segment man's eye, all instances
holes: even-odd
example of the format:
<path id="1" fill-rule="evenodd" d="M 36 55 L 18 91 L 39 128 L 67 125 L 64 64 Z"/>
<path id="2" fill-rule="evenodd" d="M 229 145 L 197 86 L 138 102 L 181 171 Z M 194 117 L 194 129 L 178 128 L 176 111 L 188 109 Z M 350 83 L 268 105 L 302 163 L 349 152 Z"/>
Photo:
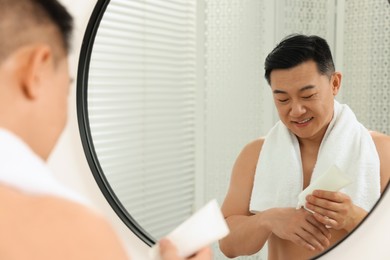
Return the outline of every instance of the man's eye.
<path id="1" fill-rule="evenodd" d="M 282 103 L 285 103 L 289 100 L 287 99 L 278 99 L 278 101 Z"/>
<path id="2" fill-rule="evenodd" d="M 316 94 L 311 94 L 313 95 L 305 96 L 302 98 L 307 99 L 313 98 L 312 97 Z"/>

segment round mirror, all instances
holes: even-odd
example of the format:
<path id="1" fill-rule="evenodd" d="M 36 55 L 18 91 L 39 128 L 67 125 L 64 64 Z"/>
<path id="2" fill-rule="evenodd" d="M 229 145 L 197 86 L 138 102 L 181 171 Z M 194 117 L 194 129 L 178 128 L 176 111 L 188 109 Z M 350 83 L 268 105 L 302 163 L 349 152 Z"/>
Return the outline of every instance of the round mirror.
<path id="1" fill-rule="evenodd" d="M 387 1 L 322 0 L 318 1 L 299 0 L 253 1 L 230 0 L 226 1 L 165 0 L 151 1 L 99 0 L 90 19 L 84 39 L 80 57 L 77 92 L 77 107 L 80 132 L 86 156 L 97 183 L 114 210 L 133 232 L 150 245 L 173 229 L 209 200 L 215 197 L 221 204 L 226 194 L 233 163 L 243 146 L 250 141 L 266 134 L 278 119 L 269 87 L 263 77 L 263 66 L 266 55 L 284 36 L 293 33 L 315 34 L 325 38 L 331 46 L 337 70 L 343 72 L 343 86 L 337 98 L 340 102 L 348 104 L 367 128 L 390 134 L 390 88 L 389 84 L 390 44 L 390 8 Z M 216 259 L 224 257 L 216 251 Z"/>

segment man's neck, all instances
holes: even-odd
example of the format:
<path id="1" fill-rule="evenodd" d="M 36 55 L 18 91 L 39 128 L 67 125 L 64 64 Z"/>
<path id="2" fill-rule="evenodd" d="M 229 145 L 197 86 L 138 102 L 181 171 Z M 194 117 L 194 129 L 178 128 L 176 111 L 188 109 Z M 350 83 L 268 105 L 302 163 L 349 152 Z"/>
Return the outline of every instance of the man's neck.
<path id="1" fill-rule="evenodd" d="M 297 137 L 300 147 L 301 151 L 303 149 L 313 151 L 318 151 L 320 147 L 326 132 L 328 127 L 329 127 L 330 121 L 323 129 L 313 136 L 312 137 L 304 138 Z"/>

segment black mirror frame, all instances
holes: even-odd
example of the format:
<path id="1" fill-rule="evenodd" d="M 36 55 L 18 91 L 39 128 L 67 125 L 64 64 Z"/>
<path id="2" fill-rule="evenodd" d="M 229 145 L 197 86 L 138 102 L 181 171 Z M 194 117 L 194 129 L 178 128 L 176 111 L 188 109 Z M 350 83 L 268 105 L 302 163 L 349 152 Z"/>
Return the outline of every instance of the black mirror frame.
<path id="1" fill-rule="evenodd" d="M 120 202 L 105 176 L 98 159 L 94 146 L 90 130 L 87 99 L 88 95 L 88 81 L 90 60 L 96 35 L 102 18 L 110 1 L 111 0 L 98 0 L 90 18 L 86 29 L 82 43 L 79 59 L 77 78 L 77 91 L 76 96 L 77 114 L 80 136 L 86 158 L 94 178 L 103 194 L 110 205 L 115 212 L 131 231 L 138 237 L 148 245 L 151 246 L 155 244 L 156 240 L 141 227 L 131 216 Z M 355 230 L 361 226 L 369 215 L 373 212 L 389 189 L 390 183 L 388 183 L 381 196 L 363 221 L 357 226 Z M 351 231 L 348 235 L 328 249 L 313 258 L 318 259 L 334 248 L 350 236 L 355 231 Z"/>
<path id="2" fill-rule="evenodd" d="M 88 99 L 88 86 L 89 68 L 91 56 L 96 35 L 102 18 L 111 0 L 98 0 L 91 15 L 83 39 L 79 59 L 77 78 L 77 87 L 76 98 L 77 114 L 80 136 L 85 155 L 94 178 L 106 199 L 112 208 L 120 218 L 133 233 L 148 245 L 151 246 L 156 243 L 155 239 L 142 228 L 131 216 L 120 202 L 107 180 L 101 167 L 94 147 L 89 123 L 87 97 Z"/>

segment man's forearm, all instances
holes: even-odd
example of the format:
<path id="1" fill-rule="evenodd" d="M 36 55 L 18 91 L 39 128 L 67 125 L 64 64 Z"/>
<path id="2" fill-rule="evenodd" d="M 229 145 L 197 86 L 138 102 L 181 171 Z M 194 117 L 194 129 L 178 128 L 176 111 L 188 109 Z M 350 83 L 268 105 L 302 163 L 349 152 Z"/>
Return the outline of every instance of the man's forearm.
<path id="1" fill-rule="evenodd" d="M 244 216 L 240 215 L 227 217 L 226 221 L 230 229 L 230 234 L 219 242 L 221 251 L 228 257 L 236 257 L 242 255 L 251 255 L 259 251 L 263 247 L 271 233 L 270 229 L 265 223 L 261 212 L 257 214 L 250 216 Z"/>
<path id="2" fill-rule="evenodd" d="M 361 222 L 367 215 L 369 213 L 362 208 L 361 208 L 355 205 L 354 206 L 353 214 L 351 217 L 349 222 L 346 226 L 345 230 L 349 233 L 353 231 Z"/>

